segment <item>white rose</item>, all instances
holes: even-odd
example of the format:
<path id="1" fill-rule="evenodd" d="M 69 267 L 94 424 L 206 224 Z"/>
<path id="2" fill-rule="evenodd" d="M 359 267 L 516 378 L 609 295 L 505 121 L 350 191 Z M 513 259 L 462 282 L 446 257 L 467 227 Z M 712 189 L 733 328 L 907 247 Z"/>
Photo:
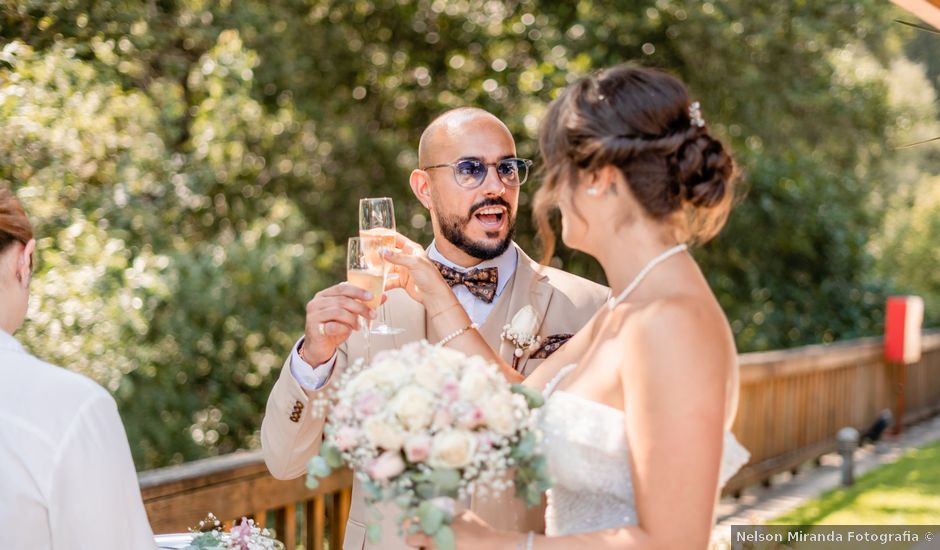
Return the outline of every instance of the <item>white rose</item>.
<path id="1" fill-rule="evenodd" d="M 404 442 L 404 434 L 395 426 L 383 420 L 374 417 L 366 420 L 363 426 L 366 436 L 371 444 L 378 448 L 395 451 L 400 450 Z"/>
<path id="2" fill-rule="evenodd" d="M 507 436 L 512 434 L 517 428 L 517 421 L 515 417 L 515 409 L 513 406 L 511 394 L 500 393 L 488 399 L 484 407 L 484 419 L 488 427 L 496 433 Z"/>
<path id="3" fill-rule="evenodd" d="M 419 387 L 412 386 L 401 389 L 391 402 L 391 409 L 402 424 L 410 431 L 422 430 L 430 425 L 432 420 L 434 411 L 432 407 L 434 397 L 429 392 Z"/>
<path id="4" fill-rule="evenodd" d="M 461 399 L 467 401 L 474 402 L 482 398 L 487 392 L 490 386 L 488 374 L 483 368 L 468 368 L 463 374 L 459 384 L 459 394 Z"/>
<path id="5" fill-rule="evenodd" d="M 420 386 L 430 391 L 435 393 L 439 392 L 444 382 L 444 373 L 433 365 L 425 364 L 419 364 L 412 371 L 412 376 L 415 382 Z"/>
<path id="6" fill-rule="evenodd" d="M 533 336 L 538 326 L 538 316 L 534 309 L 531 305 L 526 305 L 514 315 L 510 323 L 510 330 L 517 336 L 524 339 Z"/>
<path id="7" fill-rule="evenodd" d="M 476 450 L 477 440 L 471 433 L 463 430 L 448 430 L 435 435 L 432 442 L 430 457 L 428 463 L 434 468 L 449 468 L 454 469 L 463 467 L 470 463 Z"/>

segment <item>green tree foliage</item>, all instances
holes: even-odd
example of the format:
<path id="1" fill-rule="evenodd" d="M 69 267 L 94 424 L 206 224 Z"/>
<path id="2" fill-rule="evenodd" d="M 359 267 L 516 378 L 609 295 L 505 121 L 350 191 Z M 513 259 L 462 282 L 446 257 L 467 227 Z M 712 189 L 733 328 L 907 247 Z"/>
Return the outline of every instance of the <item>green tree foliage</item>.
<path id="1" fill-rule="evenodd" d="M 304 304 L 317 290 L 342 278 L 342 241 L 356 230 L 355 204 L 362 195 L 395 197 L 400 227 L 414 238 L 428 241 L 431 224 L 406 185 L 421 130 L 439 111 L 472 103 L 490 110 L 508 122 L 522 155 L 535 157 L 538 124 L 547 102 L 569 81 L 593 69 L 629 60 L 670 69 L 688 82 L 714 130 L 730 142 L 742 169 L 746 197 L 721 237 L 697 252 L 745 350 L 777 348 L 878 332 L 885 286 L 873 277 L 868 243 L 880 225 L 892 128 L 899 123 L 883 72 L 860 71 L 859 63 L 881 68 L 900 55 L 903 41 L 891 22 L 895 8 L 874 0 L 851 2 L 654 1 L 314 0 L 157 0 L 152 2 L 57 0 L 0 3 L 0 181 L 15 188 L 37 224 L 42 257 L 24 341 L 41 356 L 94 377 L 116 393 L 140 468 L 148 468 L 255 445 L 263 404 L 281 363 L 302 329 Z M 585 256 L 562 250 L 555 263 L 598 280 L 599 267 Z M 537 252 L 526 207 L 535 186 L 522 193 L 519 240 L 529 252 Z"/>

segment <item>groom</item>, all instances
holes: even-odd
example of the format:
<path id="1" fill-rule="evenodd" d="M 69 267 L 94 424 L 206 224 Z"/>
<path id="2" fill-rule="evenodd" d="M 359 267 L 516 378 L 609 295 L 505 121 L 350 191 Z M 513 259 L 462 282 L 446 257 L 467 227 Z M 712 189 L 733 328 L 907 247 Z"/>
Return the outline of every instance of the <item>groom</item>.
<path id="1" fill-rule="evenodd" d="M 609 289 L 556 269 L 537 265 L 512 241 L 521 185 L 525 182 L 529 163 L 517 158 L 514 139 L 502 120 L 479 108 L 460 108 L 443 113 L 424 130 L 419 145 L 418 168 L 411 173 L 410 185 L 417 199 L 430 211 L 434 237 L 427 253 L 439 266 L 458 299 L 489 345 L 511 365 L 514 357 L 515 345 L 501 338 L 502 329 L 522 309 L 530 305 L 538 316 L 534 334 L 541 336 L 541 347 L 526 350 L 514 365 L 527 376 L 564 341 L 583 326 L 609 297 Z M 365 299 L 362 291 L 342 282 L 318 293 L 306 306 L 305 336 L 294 346 L 269 397 L 261 430 L 264 459 L 274 478 L 289 479 L 304 475 L 307 461 L 319 452 L 325 419 L 308 414 L 308 404 L 329 386 L 339 370 L 365 354 L 365 341 L 356 327 L 358 316 L 370 313 L 359 300 Z M 389 291 L 385 306 L 388 325 L 405 329 L 399 336 L 372 336 L 372 353 L 424 339 L 434 344 L 446 336 L 429 328 L 424 308 L 401 290 Z M 396 512 L 383 513 L 382 541 L 376 546 L 365 541 L 367 519 L 361 486 L 354 482 L 351 508 L 342 549 L 347 550 L 408 548 L 397 535 Z M 509 494 L 498 500 L 475 499 L 471 508 L 495 527 L 520 531 L 542 531 L 542 516 L 539 510 L 526 511 L 523 504 Z"/>

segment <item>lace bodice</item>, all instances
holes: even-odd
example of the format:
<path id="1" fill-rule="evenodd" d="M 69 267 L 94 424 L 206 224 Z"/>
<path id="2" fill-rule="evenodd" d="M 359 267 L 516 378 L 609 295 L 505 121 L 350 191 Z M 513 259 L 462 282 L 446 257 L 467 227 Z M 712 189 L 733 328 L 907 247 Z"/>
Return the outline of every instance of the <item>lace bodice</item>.
<path id="1" fill-rule="evenodd" d="M 596 531 L 637 524 L 637 516 L 629 460 L 628 443 L 625 436 L 623 412 L 603 404 L 563 391 L 553 391 L 560 381 L 576 365 L 571 365 L 562 369 L 545 388 L 546 402 L 541 411 L 539 425 L 543 433 L 543 445 L 553 486 L 548 492 L 548 504 L 546 512 L 546 534 L 553 536 Z M 730 432 L 726 432 L 720 474 L 721 486 L 749 459 L 749 454 Z"/>

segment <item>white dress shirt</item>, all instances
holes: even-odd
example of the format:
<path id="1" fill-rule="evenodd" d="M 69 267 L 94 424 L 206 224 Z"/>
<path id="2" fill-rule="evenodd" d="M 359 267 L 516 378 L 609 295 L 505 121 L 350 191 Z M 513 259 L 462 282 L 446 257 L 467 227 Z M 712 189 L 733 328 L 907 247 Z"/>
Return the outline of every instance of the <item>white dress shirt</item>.
<path id="1" fill-rule="evenodd" d="M 4 523 L 0 530 L 0 549 L 57 550 L 101 549 L 106 550 L 151 549 L 156 548 L 141 498 L 140 491 L 125 432 L 113 398 L 101 387 L 86 377 L 43 362 L 28 354 L 10 334 L 0 331 L 0 410 L 0 517 Z"/>
<path id="2" fill-rule="evenodd" d="M 492 302 L 488 303 L 476 297 L 463 285 L 455 285 L 452 289 L 459 302 L 466 311 L 472 322 L 482 325 L 515 272 L 518 260 L 518 253 L 514 245 L 509 246 L 505 252 L 496 258 L 484 261 L 470 268 L 466 268 L 456 265 L 441 254 L 433 241 L 427 251 L 429 258 L 455 270 L 464 273 L 474 269 L 481 269 L 496 267 L 498 271 L 498 278 L 496 294 Z M 291 373 L 301 386 L 308 390 L 316 390 L 322 387 L 328 379 L 335 363 L 336 355 L 325 363 L 314 367 L 305 362 L 299 355 L 299 350 L 303 342 L 302 336 L 292 349 L 290 364 Z"/>

